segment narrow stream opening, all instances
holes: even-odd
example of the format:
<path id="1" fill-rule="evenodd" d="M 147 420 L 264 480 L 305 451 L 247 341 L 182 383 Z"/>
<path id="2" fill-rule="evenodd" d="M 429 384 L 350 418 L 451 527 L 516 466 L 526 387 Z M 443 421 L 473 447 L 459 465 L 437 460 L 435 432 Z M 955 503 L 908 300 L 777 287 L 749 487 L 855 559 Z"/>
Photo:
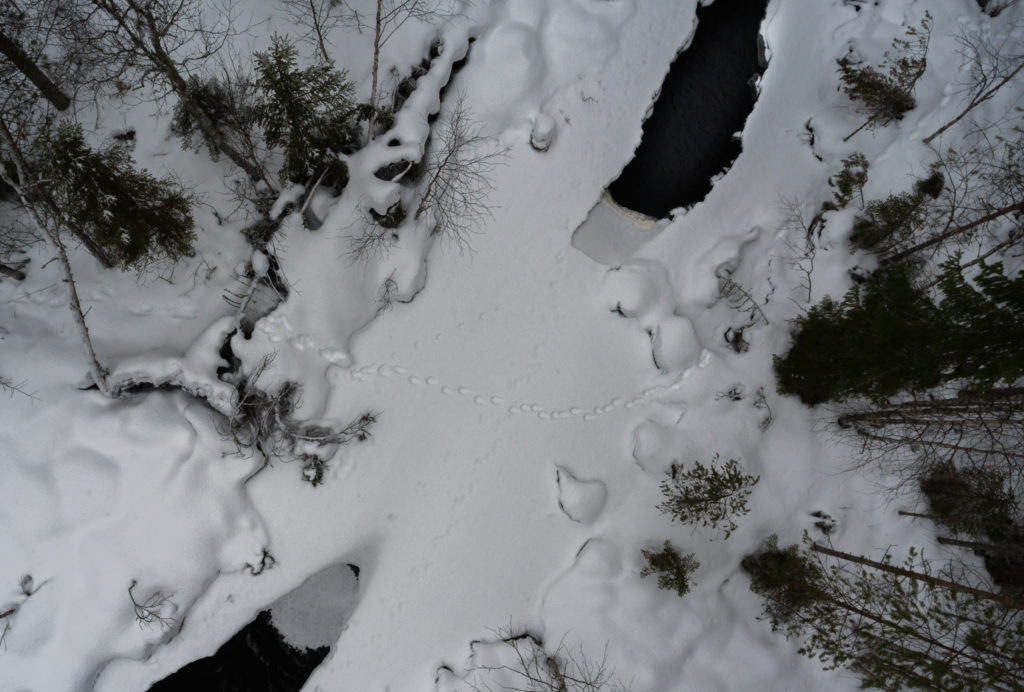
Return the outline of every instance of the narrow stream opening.
<path id="1" fill-rule="evenodd" d="M 148 692 L 299 692 L 315 669 L 326 659 L 332 646 L 339 638 L 358 601 L 358 565 L 339 563 L 322 570 L 260 612 L 256 618 L 233 636 L 212 655 L 192 662 L 150 687 Z"/>
<path id="2" fill-rule="evenodd" d="M 676 57 L 663 83 L 660 94 L 643 128 L 643 136 L 632 160 L 608 189 L 613 200 L 619 205 L 654 218 L 666 218 L 673 209 L 693 205 L 702 200 L 712 188 L 711 178 L 729 166 L 742 151 L 742 143 L 733 135 L 741 130 L 756 101 L 755 81 L 765 68 L 764 48 L 759 31 L 769 0 L 716 0 L 712 5 L 697 9 L 698 26 L 690 46 Z"/>

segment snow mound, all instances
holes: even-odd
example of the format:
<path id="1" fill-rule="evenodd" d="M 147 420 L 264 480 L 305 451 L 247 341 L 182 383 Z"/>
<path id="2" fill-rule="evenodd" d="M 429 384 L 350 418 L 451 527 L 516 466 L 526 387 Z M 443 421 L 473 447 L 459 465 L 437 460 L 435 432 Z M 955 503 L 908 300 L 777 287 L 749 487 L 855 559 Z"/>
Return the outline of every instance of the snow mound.
<path id="1" fill-rule="evenodd" d="M 604 507 L 607 497 L 607 487 L 601 480 L 580 480 L 565 467 L 559 466 L 556 470 L 556 478 L 559 494 L 559 506 L 566 515 L 573 521 L 585 524 L 591 523 L 600 513 Z"/>

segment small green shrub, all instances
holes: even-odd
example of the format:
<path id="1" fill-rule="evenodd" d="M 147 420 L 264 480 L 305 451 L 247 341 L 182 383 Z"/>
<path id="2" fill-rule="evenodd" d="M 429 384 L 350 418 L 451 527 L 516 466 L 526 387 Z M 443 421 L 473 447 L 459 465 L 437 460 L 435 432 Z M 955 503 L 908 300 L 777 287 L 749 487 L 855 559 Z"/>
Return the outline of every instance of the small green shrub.
<path id="1" fill-rule="evenodd" d="M 33 144 L 38 177 L 45 181 L 46 191 L 61 214 L 63 224 L 79 229 L 107 252 L 114 261 L 124 268 L 140 268 L 152 261 L 166 258 L 173 260 L 193 254 L 194 231 L 190 195 L 181 184 L 170 178 L 157 179 L 145 170 L 134 169 L 129 153 L 124 147 L 116 146 L 101 150 L 94 150 L 86 143 L 82 127 L 77 123 L 62 122 L 55 127 L 47 127 Z"/>
<path id="2" fill-rule="evenodd" d="M 843 169 L 833 178 L 835 205 L 839 208 L 846 207 L 855 195 L 859 195 L 862 207 L 864 205 L 863 188 L 868 179 L 869 162 L 863 154 L 857 152 L 842 161 Z"/>
<path id="3" fill-rule="evenodd" d="M 723 527 L 726 540 L 737 527 L 735 519 L 748 513 L 747 499 L 760 477 L 743 474 L 737 459 L 730 459 L 719 468 L 715 465 L 719 458 L 717 453 L 708 467 L 697 461 L 691 470 L 684 471 L 677 465 L 672 466 L 669 478 L 662 482 L 661 489 L 666 499 L 657 507 L 662 514 L 670 514 L 675 521 L 713 528 Z"/>
<path id="4" fill-rule="evenodd" d="M 680 554 L 670 541 L 665 541 L 663 549 L 659 551 L 642 549 L 642 554 L 648 565 L 641 570 L 640 575 L 643 578 L 656 574 L 659 588 L 670 591 L 675 591 L 679 597 L 685 596 L 690 590 L 690 577 L 700 567 L 693 553 Z"/>

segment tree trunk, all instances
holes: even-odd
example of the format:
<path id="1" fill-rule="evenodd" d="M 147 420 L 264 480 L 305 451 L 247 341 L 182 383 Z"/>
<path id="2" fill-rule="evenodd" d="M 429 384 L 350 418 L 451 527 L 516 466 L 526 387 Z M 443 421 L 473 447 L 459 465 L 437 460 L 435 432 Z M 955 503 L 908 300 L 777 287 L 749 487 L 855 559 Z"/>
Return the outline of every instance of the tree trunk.
<path id="1" fill-rule="evenodd" d="M 862 556 L 847 553 L 816 544 L 811 544 L 811 550 L 823 554 L 828 555 L 890 573 L 918 580 L 936 586 L 940 586 L 958 592 L 1001 603 L 1016 609 L 1024 609 L 1024 602 L 995 593 L 978 589 L 922 573 L 910 570 L 885 563 L 871 560 Z"/>
<path id="2" fill-rule="evenodd" d="M 314 4 L 314 0 L 309 0 L 310 14 L 314 26 L 314 30 L 316 34 L 319 48 L 324 61 L 330 63 L 330 58 L 326 50 L 322 29 L 322 19 Z"/>
<path id="3" fill-rule="evenodd" d="M 110 397 L 110 391 L 106 378 L 106 374 L 99 362 L 93 346 L 84 314 L 82 310 L 67 254 L 59 237 L 56 233 L 46 233 L 47 239 L 57 252 L 63 275 L 63 281 L 67 287 L 69 305 L 75 325 L 87 356 L 89 366 L 93 379 L 101 393 Z"/>
<path id="4" fill-rule="evenodd" d="M 29 165 L 22 155 L 6 123 L 0 118 L 0 137 L 12 156 L 19 182 L 9 179 L 0 166 L 0 174 L 17 192 L 37 227 L 57 254 L 68 296 L 68 302 L 76 328 L 87 356 L 88 363 L 94 382 L 102 393 L 109 396 L 110 392 L 105 373 L 96 356 L 82 309 L 67 254 L 56 230 L 49 226 L 25 195 L 22 186 L 26 179 L 32 180 Z"/>
<path id="5" fill-rule="evenodd" d="M 15 67 L 31 81 L 48 101 L 59 111 L 67 109 L 71 103 L 70 98 L 46 75 L 23 49 L 12 39 L 0 30 L 0 53 L 7 57 Z"/>
<path id="6" fill-rule="evenodd" d="M 998 545 L 984 542 L 966 541 L 939 536 L 937 539 L 940 544 L 957 546 L 971 549 L 983 553 L 1013 557 L 1024 557 L 1024 548 L 1012 545 Z"/>
<path id="7" fill-rule="evenodd" d="M 970 113 L 973 109 L 992 98 L 1001 88 L 1015 77 L 1024 67 L 1024 60 L 1015 69 L 989 89 L 982 92 L 970 100 L 966 108 L 961 111 L 956 117 L 922 140 L 922 144 L 930 144 L 931 141 L 959 122 Z"/>
<path id="8" fill-rule="evenodd" d="M 898 252 L 881 260 L 883 266 L 897 262 L 923 249 L 937 245 L 949 239 L 960 235 L 988 222 L 1018 211 L 1024 211 L 1024 200 L 994 211 L 966 224 L 953 228 L 929 239 L 921 242 L 907 249 Z"/>
<path id="9" fill-rule="evenodd" d="M 21 271 L 12 267 L 0 263 L 0 273 L 16 280 L 21 281 L 25 279 L 26 275 Z"/>
<path id="10" fill-rule="evenodd" d="M 377 106 L 379 55 L 381 44 L 382 27 L 381 22 L 382 6 L 383 0 L 377 0 L 376 7 L 375 33 L 372 72 L 370 106 L 370 112 L 368 118 L 368 141 L 372 141 L 374 136 L 373 129 L 375 121 L 375 113 Z"/>

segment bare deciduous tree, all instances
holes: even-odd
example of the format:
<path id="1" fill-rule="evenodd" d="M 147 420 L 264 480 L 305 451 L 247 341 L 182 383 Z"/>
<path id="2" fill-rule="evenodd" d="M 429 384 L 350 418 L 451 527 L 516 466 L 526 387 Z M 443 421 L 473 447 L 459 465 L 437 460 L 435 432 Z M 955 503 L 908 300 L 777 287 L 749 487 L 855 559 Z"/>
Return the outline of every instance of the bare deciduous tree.
<path id="1" fill-rule="evenodd" d="M 913 549 L 904 564 L 893 564 L 887 555 L 881 562 L 813 543 L 806 552 L 795 545 L 780 549 L 773 535 L 760 551 L 744 558 L 741 565 L 751 578 L 751 590 L 765 598 L 765 615 L 775 629 L 802 638 L 801 654 L 818 659 L 829 669 L 848 665 L 862 677 L 863 686 L 884 689 L 954 689 L 974 692 L 1019 690 L 1024 683 L 1024 621 L 1021 601 L 973 585 L 961 571 L 935 575 L 932 566 Z"/>
<path id="2" fill-rule="evenodd" d="M 178 609 L 173 600 L 173 594 L 167 594 L 159 590 L 152 592 L 141 601 L 137 599 L 133 592 L 138 583 L 134 578 L 127 590 L 132 604 L 137 623 L 140 628 L 151 628 L 155 627 L 164 630 L 172 629 L 178 622 L 173 614 Z"/>
<path id="3" fill-rule="evenodd" d="M 506 149 L 495 150 L 475 124 L 462 96 L 442 117 L 441 125 L 434 131 L 434 146 L 427 158 L 424 176 L 427 183 L 415 213 L 415 219 L 428 218 L 433 228 L 432 233 L 442 235 L 462 250 L 468 247 L 469 234 L 483 221 L 491 216 L 491 210 L 487 203 L 487 196 L 493 189 L 491 174 L 507 153 Z"/>
<path id="4" fill-rule="evenodd" d="M 607 663 L 606 653 L 599 659 L 591 659 L 581 648 L 571 649 L 561 642 L 552 654 L 547 651 L 542 638 L 529 632 L 516 632 L 509 628 L 498 631 L 499 641 L 507 648 L 508 662 L 494 665 L 478 665 L 472 668 L 473 677 L 469 688 L 475 692 L 496 692 L 500 690 L 510 692 L 630 692 L 632 686 L 626 686 L 617 679 Z"/>
<path id="5" fill-rule="evenodd" d="M 837 421 L 839 428 L 860 451 L 865 463 L 878 464 L 908 482 L 919 482 L 950 462 L 962 469 L 992 469 L 1002 472 L 1015 488 L 1024 489 L 1024 452 L 1020 449 L 1024 436 L 1024 390 L 1017 388 L 994 388 L 987 392 L 965 390 L 948 397 L 923 397 L 884 407 L 848 403 Z"/>
<path id="6" fill-rule="evenodd" d="M 1000 36 L 993 36 L 978 27 L 962 28 L 957 36 L 958 52 L 970 69 L 968 80 L 960 83 L 960 93 L 966 95 L 966 103 L 958 114 L 924 139 L 923 143 L 927 144 L 961 121 L 976 108 L 991 99 L 1024 69 L 1024 53 L 1018 36 L 1021 26 L 1016 22 L 1002 29 Z"/>
<path id="7" fill-rule="evenodd" d="M 186 0 L 82 0 L 95 10 L 88 13 L 90 32 L 88 47 L 109 59 L 114 72 L 124 79 L 130 78 L 142 83 L 154 78 L 165 94 L 172 92 L 189 112 L 206 141 L 211 142 L 253 180 L 269 182 L 261 163 L 225 135 L 189 89 L 189 78 L 199 72 L 204 64 L 218 53 L 233 34 L 234 13 L 230 0 L 216 8 L 217 21 L 210 22 L 211 9 L 204 4 Z"/>
<path id="8" fill-rule="evenodd" d="M 374 0 L 374 17 L 372 22 L 367 14 L 361 14 L 354 8 L 349 0 L 336 0 L 345 7 L 341 20 L 345 25 L 359 29 L 371 29 L 374 33 L 371 81 L 370 112 L 368 118 L 368 139 L 373 140 L 375 119 L 379 96 L 379 75 L 380 53 L 385 44 L 411 19 L 428 22 L 433 22 L 444 16 L 451 14 L 451 6 L 441 7 L 442 0 Z"/>
<path id="9" fill-rule="evenodd" d="M 300 40 L 309 40 L 315 44 L 323 61 L 331 62 L 326 46 L 330 43 L 329 37 L 332 31 L 340 25 L 352 23 L 346 19 L 355 15 L 341 0 L 282 0 L 288 19 L 293 23 L 306 29 L 306 33 L 299 36 Z"/>

